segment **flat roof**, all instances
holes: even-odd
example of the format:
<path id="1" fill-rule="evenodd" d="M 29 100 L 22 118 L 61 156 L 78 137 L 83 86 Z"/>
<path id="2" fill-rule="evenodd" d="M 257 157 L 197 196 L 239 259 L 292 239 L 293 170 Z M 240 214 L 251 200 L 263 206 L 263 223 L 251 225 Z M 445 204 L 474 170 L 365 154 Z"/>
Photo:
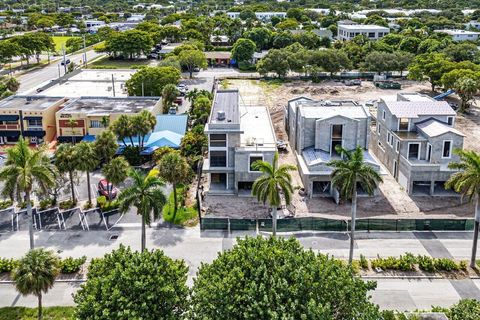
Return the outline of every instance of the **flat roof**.
<path id="1" fill-rule="evenodd" d="M 340 24 L 337 26 L 344 28 L 344 29 L 355 30 L 368 30 L 373 29 L 380 30 L 389 31 L 391 30 L 387 27 L 380 26 L 376 25 L 370 25 L 352 24 Z"/>
<path id="2" fill-rule="evenodd" d="M 215 94 L 210 118 L 209 123 L 219 123 L 240 124 L 239 107 L 239 93 L 238 89 L 229 89 L 227 90 L 217 90 Z M 218 117 L 219 112 L 225 112 L 225 120 L 219 120 Z"/>
<path id="3" fill-rule="evenodd" d="M 259 144 L 266 144 L 266 147 L 276 147 L 276 141 L 273 126 L 266 106 L 242 106 L 240 109 L 240 128 L 243 132 L 240 139 L 242 145 Z"/>
<path id="4" fill-rule="evenodd" d="M 151 112 L 160 99 L 159 97 L 134 97 L 120 98 L 98 97 L 83 97 L 71 101 L 64 108 L 59 111 L 63 113 L 76 112 L 86 113 L 88 115 L 106 115 L 114 113 L 130 113 L 132 114 L 141 112 L 143 110 L 149 110 Z"/>
<path id="5" fill-rule="evenodd" d="M 68 79 L 70 81 L 107 81 L 112 82 L 112 74 L 116 82 L 117 81 L 127 81 L 132 75 L 139 70 L 127 69 L 83 69 L 81 72 L 73 76 Z"/>
<path id="6" fill-rule="evenodd" d="M 324 119 L 336 116 L 342 116 L 355 119 L 368 118 L 369 114 L 363 105 L 360 105 L 354 101 L 350 100 L 340 100 L 336 101 L 324 100 L 314 101 L 304 97 L 297 98 L 299 99 L 289 101 L 299 107 L 299 111 L 302 116 L 306 118 Z"/>
<path id="7" fill-rule="evenodd" d="M 61 97 L 55 97 L 33 96 L 12 96 L 0 101 L 0 110 L 3 109 L 27 110 L 32 111 L 41 111 L 46 109 L 59 102 L 65 98 Z"/>
<path id="8" fill-rule="evenodd" d="M 480 32 L 476 32 L 464 30 L 454 29 L 456 30 L 448 29 L 444 29 L 440 30 L 434 30 L 434 32 L 440 33 L 444 33 L 450 35 L 458 35 L 462 34 L 473 35 L 480 35 Z"/>

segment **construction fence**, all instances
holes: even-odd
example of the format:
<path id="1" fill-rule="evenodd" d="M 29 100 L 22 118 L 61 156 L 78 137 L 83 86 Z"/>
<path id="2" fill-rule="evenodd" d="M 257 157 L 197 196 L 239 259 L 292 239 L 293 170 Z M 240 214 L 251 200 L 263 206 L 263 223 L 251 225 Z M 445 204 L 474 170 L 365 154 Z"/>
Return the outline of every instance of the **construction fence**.
<path id="1" fill-rule="evenodd" d="M 361 231 L 444 231 L 466 231 L 473 230 L 474 219 L 380 219 L 371 218 L 367 219 L 356 219 L 356 230 Z M 350 230 L 350 221 L 312 217 L 303 217 L 301 218 L 290 218 L 277 220 L 277 231 L 281 232 L 304 231 L 332 231 L 345 232 Z M 222 218 L 203 217 L 201 220 L 201 230 L 245 231 L 250 230 L 267 231 L 271 231 L 272 223 L 272 219 L 244 219 Z"/>

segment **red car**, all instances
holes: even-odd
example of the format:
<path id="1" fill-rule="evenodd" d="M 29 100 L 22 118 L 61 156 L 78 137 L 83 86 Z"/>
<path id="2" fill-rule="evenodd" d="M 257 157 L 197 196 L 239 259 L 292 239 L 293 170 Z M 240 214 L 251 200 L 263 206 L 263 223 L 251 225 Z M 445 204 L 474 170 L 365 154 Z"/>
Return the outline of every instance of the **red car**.
<path id="1" fill-rule="evenodd" d="M 113 199 L 117 196 L 118 192 L 118 189 L 114 187 L 113 187 L 112 183 L 110 183 L 105 179 L 103 179 L 99 181 L 97 189 L 99 194 L 99 195 L 104 196 L 108 199 L 112 200 Z"/>
<path id="2" fill-rule="evenodd" d="M 174 100 L 174 104 L 175 103 L 179 105 L 182 105 L 183 104 L 183 100 L 182 97 L 178 97 Z"/>

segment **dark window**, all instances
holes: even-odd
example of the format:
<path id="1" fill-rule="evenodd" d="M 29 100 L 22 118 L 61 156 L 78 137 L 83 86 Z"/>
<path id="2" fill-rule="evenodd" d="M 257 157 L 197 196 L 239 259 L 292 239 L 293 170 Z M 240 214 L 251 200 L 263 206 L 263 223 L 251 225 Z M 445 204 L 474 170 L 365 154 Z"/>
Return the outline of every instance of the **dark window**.
<path id="1" fill-rule="evenodd" d="M 451 141 L 444 141 L 443 143 L 443 147 L 442 156 L 445 158 L 449 158 L 451 153 Z"/>
<path id="2" fill-rule="evenodd" d="M 211 134 L 210 137 L 210 147 L 226 147 L 226 134 Z"/>
<path id="3" fill-rule="evenodd" d="M 42 120 L 40 119 L 38 120 L 28 120 L 28 126 L 42 126 Z"/>
<path id="4" fill-rule="evenodd" d="M 451 125 L 449 126 L 453 125 L 453 117 L 448 117 L 447 120 L 448 125 Z"/>
<path id="5" fill-rule="evenodd" d="M 409 123 L 409 119 L 407 118 L 403 118 L 399 119 L 399 130 L 404 131 L 408 131 L 409 127 L 408 129 Z"/>
<path id="6" fill-rule="evenodd" d="M 226 158 L 226 151 L 210 151 L 210 166 L 213 167 L 226 167 L 227 163 Z"/>
<path id="7" fill-rule="evenodd" d="M 341 125 L 333 125 L 332 128 L 332 138 L 342 138 L 342 132 L 343 126 Z"/>
<path id="8" fill-rule="evenodd" d="M 408 157 L 408 159 L 418 159 L 419 151 L 419 147 L 420 145 L 416 143 L 412 143 L 414 144 L 409 144 Z"/>
<path id="9" fill-rule="evenodd" d="M 375 32 L 370 32 L 368 35 L 369 38 L 375 38 Z"/>
<path id="10" fill-rule="evenodd" d="M 261 156 L 251 156 L 250 159 L 249 163 L 250 165 L 250 171 L 257 171 L 259 170 L 255 170 L 252 166 L 255 161 L 263 161 L 263 157 Z"/>

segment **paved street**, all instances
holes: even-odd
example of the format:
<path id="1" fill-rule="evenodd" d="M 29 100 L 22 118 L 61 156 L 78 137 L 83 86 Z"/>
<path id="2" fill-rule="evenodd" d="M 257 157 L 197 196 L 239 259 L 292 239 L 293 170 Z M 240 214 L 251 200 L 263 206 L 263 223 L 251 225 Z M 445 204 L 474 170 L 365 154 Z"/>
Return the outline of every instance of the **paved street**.
<path id="1" fill-rule="evenodd" d="M 64 76 L 64 67 L 59 64 L 64 57 L 60 57 L 60 60 L 53 62 L 49 65 L 45 67 L 26 73 L 22 75 L 17 78 L 21 84 L 18 94 L 25 94 L 36 93 L 35 90 L 43 84 L 47 83 L 50 81 L 59 77 L 59 69 L 61 75 Z M 83 59 L 83 53 L 76 54 L 66 55 L 71 61 L 78 66 Z M 92 48 L 91 50 L 87 51 L 87 61 L 90 61 L 95 58 L 104 54 L 94 52 Z"/>
<path id="2" fill-rule="evenodd" d="M 372 293 L 373 300 L 383 308 L 406 310 L 424 309 L 434 305 L 448 306 L 463 298 L 480 298 L 480 280 L 420 279 L 384 279 L 375 279 L 378 283 L 378 289 Z M 379 254 L 383 256 L 392 255 L 396 256 L 408 252 L 416 254 L 429 254 L 435 257 L 452 257 L 456 259 L 468 259 L 471 243 L 471 232 L 414 232 L 394 233 L 384 232 L 382 233 L 359 233 L 356 251 L 357 258 L 361 253 L 368 258 L 374 258 Z M 238 232 L 231 234 L 218 231 L 200 232 L 199 228 L 180 229 L 157 226 L 147 231 L 147 248 L 161 248 L 170 257 L 184 260 L 190 268 L 189 279 L 190 285 L 201 262 L 210 262 L 222 251 L 227 250 L 233 246 L 236 238 L 256 234 L 252 232 Z M 109 231 L 43 231 L 35 233 L 37 246 L 47 247 L 59 252 L 62 257 L 72 256 L 77 257 L 84 255 L 91 257 L 98 257 L 118 247 L 120 243 L 140 249 L 140 223 L 122 221 Z M 340 233 L 300 233 L 295 235 L 305 247 L 340 258 L 346 258 L 348 254 L 348 235 Z M 24 231 L 14 232 L 0 234 L 0 257 L 21 257 L 28 249 L 28 233 Z M 45 298 L 45 303 L 49 305 L 72 303 L 71 294 L 79 284 L 57 283 L 50 295 Z M 33 305 L 34 299 L 19 297 L 10 284 L 0 284 L 0 305 Z M 118 235 L 118 240 L 110 240 L 110 235 Z"/>

